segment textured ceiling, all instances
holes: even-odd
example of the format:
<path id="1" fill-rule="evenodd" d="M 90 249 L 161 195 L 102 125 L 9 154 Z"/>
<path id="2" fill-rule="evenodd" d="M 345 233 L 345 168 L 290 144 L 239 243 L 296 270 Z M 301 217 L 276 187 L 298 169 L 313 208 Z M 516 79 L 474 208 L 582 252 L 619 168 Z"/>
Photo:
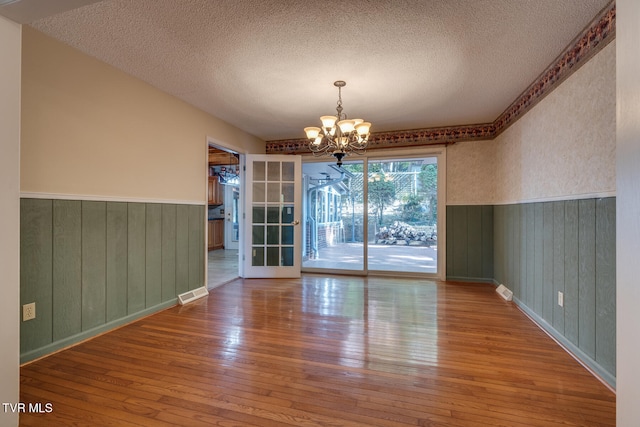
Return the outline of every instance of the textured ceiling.
<path id="1" fill-rule="evenodd" d="M 259 137 L 267 141 L 304 137 L 302 127 L 317 125 L 319 115 L 334 114 L 338 91 L 332 84 L 338 79 L 348 82 L 342 93 L 345 111 L 350 118 L 360 117 L 372 122 L 374 132 L 493 122 L 607 5 L 610 0 L 351 0 L 347 1 L 321 0 L 106 0 L 31 22 L 33 27 Z"/>

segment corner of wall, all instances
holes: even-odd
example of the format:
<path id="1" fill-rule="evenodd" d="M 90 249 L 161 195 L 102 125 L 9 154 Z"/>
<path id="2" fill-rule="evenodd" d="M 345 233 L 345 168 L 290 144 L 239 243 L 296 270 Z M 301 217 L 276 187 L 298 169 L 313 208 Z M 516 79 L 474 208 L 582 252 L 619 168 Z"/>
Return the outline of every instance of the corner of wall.
<path id="1" fill-rule="evenodd" d="M 0 354 L 0 403 L 19 403 L 19 333 L 20 329 L 19 296 L 19 264 L 19 231 L 20 227 L 19 206 L 20 109 L 21 53 L 21 26 L 0 16 L 0 98 L 0 175 L 0 237 L 0 270 L 2 274 L 2 297 L 0 301 Z M 4 409 L 0 411 L 0 426 L 18 426 L 18 414 Z"/>

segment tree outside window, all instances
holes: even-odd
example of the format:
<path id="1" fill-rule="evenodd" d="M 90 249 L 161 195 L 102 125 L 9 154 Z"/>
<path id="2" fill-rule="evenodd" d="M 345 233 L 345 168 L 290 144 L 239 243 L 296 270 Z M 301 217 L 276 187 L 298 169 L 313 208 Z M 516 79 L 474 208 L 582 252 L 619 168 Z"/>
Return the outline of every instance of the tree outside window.
<path id="1" fill-rule="evenodd" d="M 395 184 L 391 178 L 380 168 L 379 164 L 372 164 L 372 165 L 368 181 L 368 195 L 369 203 L 376 217 L 376 220 L 379 225 L 383 225 L 383 217 L 385 208 L 392 205 L 394 203 L 396 195 L 396 189 Z M 380 169 L 377 171 L 372 169 Z"/>

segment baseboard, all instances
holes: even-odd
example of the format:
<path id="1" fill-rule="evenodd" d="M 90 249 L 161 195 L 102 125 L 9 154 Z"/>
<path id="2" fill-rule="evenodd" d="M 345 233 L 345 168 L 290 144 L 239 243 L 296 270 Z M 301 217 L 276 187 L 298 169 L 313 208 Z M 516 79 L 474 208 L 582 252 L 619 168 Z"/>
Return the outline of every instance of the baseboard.
<path id="1" fill-rule="evenodd" d="M 569 354 L 589 371 L 612 391 L 615 393 L 616 387 L 616 377 L 602 367 L 594 360 L 574 344 L 556 330 L 547 322 L 525 305 L 521 301 L 514 297 L 513 300 L 518 308 L 535 324 L 555 341 Z"/>
<path id="2" fill-rule="evenodd" d="M 447 281 L 456 282 L 461 282 L 482 283 L 489 283 L 493 284 L 495 279 L 489 278 L 465 277 L 457 276 L 447 276 L 446 279 Z"/>
<path id="3" fill-rule="evenodd" d="M 513 297 L 513 301 L 520 310 L 537 326 L 564 349 L 569 354 L 589 371 L 613 392 L 615 393 L 616 385 L 616 377 L 602 367 L 594 360 L 560 333 L 550 324 L 515 297 Z M 495 286 L 499 286 L 501 284 L 495 279 L 492 281 Z"/>

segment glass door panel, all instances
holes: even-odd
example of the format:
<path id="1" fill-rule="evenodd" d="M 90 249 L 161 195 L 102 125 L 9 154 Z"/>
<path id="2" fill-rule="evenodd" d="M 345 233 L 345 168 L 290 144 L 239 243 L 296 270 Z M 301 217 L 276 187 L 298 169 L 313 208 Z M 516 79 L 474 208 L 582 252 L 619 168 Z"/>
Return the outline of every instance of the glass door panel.
<path id="1" fill-rule="evenodd" d="M 369 160 L 367 177 L 368 213 L 368 258 L 368 271 L 382 271 L 437 274 L 437 246 L 438 164 L 436 156 L 420 158 Z"/>
<path id="2" fill-rule="evenodd" d="M 364 217 L 365 211 L 363 207 L 363 161 L 345 161 L 341 169 L 336 166 L 335 161 L 329 162 L 311 162 L 303 164 L 303 266 L 306 270 L 317 269 L 364 271 Z"/>

